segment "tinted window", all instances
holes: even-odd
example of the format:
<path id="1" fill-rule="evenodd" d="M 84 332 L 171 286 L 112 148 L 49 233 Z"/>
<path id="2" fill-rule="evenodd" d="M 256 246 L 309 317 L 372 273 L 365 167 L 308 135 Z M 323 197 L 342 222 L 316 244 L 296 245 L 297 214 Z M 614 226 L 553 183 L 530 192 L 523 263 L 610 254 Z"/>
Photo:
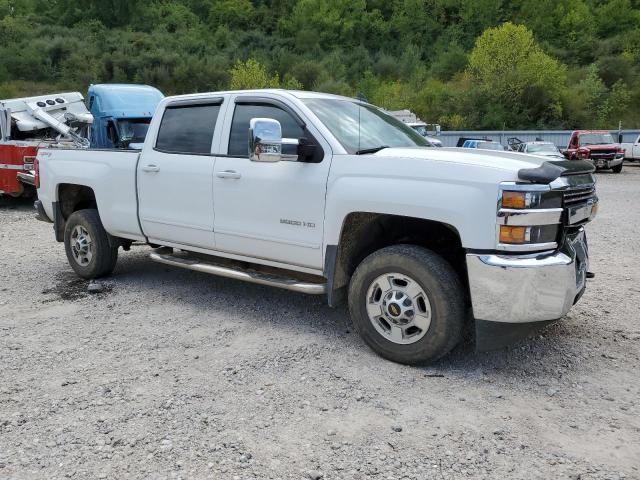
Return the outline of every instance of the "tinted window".
<path id="1" fill-rule="evenodd" d="M 212 140 L 220 105 L 194 105 L 169 108 L 165 110 L 159 130 L 156 146 L 158 150 L 175 153 L 210 154 Z"/>
<path id="2" fill-rule="evenodd" d="M 231 129 L 229 142 L 228 155 L 243 157 L 248 157 L 248 137 L 250 118 L 271 118 L 279 121 L 281 125 L 283 138 L 290 138 L 299 139 L 305 136 L 303 130 L 291 115 L 278 107 L 267 105 L 238 104 L 235 108 Z"/>

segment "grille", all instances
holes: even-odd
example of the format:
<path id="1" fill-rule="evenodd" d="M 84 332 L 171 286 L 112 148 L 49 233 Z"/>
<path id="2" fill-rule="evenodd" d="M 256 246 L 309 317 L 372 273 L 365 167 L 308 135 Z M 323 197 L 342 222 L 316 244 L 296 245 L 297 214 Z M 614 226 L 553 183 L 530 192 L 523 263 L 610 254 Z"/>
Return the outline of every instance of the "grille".
<path id="1" fill-rule="evenodd" d="M 563 197 L 563 202 L 565 207 L 575 206 L 585 202 L 591 198 L 595 195 L 595 188 L 592 186 L 580 189 L 572 189 L 564 192 Z"/>
<path id="2" fill-rule="evenodd" d="M 590 158 L 599 159 L 607 159 L 614 158 L 617 153 L 617 151 L 603 151 L 591 152 L 590 154 Z"/>

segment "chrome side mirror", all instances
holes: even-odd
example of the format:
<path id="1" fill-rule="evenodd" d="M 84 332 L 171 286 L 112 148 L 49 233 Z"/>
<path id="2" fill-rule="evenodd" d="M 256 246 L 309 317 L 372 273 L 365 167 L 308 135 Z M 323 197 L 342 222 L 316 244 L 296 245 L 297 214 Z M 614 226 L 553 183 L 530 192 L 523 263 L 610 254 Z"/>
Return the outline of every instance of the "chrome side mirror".
<path id="1" fill-rule="evenodd" d="M 277 162 L 282 160 L 282 135 L 280 122 L 276 120 L 267 118 L 253 118 L 250 120 L 249 133 L 249 157 L 251 161 L 262 162 Z"/>

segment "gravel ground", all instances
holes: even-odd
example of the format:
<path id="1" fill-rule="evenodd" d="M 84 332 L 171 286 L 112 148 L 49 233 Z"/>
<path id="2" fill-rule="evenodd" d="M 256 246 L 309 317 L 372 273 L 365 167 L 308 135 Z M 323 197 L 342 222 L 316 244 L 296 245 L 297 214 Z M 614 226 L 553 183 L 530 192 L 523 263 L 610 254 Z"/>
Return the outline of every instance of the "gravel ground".
<path id="1" fill-rule="evenodd" d="M 640 406 L 638 401 L 640 360 L 640 166 L 630 165 L 619 175 L 599 173 L 600 216 L 588 227 L 593 271 L 597 273 L 580 303 L 562 320 L 533 337 L 505 350 L 477 355 L 467 342 L 438 364 L 420 368 L 392 364 L 372 354 L 347 327 L 345 309 L 331 310 L 320 299 L 161 266 L 147 260 L 147 246 L 122 253 L 115 273 L 100 293 L 87 293 L 88 282 L 77 279 L 67 264 L 62 244 L 55 243 L 50 225 L 34 221 L 28 202 L 0 201 L 0 478 L 79 478 L 352 479 L 555 478 L 594 479 L 640 478 Z"/>

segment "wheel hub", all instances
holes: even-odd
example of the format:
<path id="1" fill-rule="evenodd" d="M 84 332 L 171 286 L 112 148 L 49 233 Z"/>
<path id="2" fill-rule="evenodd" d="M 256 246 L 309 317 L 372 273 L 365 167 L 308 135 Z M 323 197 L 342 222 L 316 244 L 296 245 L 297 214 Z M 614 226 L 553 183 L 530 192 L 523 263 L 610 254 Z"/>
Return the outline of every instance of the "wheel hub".
<path id="1" fill-rule="evenodd" d="M 74 229 L 71 235 L 70 245 L 74 260 L 81 266 L 85 266 L 89 264 L 92 258 L 92 240 L 88 231 L 82 225 L 77 225 Z"/>
<path id="2" fill-rule="evenodd" d="M 385 295 L 382 303 L 385 316 L 392 322 L 398 324 L 406 324 L 410 322 L 414 311 L 413 303 L 412 299 L 403 292 L 398 290 L 392 290 Z"/>
<path id="3" fill-rule="evenodd" d="M 371 284 L 367 293 L 367 312 L 370 320 L 377 331 L 386 338 L 394 343 L 405 344 L 413 343 L 419 340 L 427 333 L 431 320 L 431 305 L 425 291 L 416 281 L 404 274 L 390 273 L 379 276 Z"/>

